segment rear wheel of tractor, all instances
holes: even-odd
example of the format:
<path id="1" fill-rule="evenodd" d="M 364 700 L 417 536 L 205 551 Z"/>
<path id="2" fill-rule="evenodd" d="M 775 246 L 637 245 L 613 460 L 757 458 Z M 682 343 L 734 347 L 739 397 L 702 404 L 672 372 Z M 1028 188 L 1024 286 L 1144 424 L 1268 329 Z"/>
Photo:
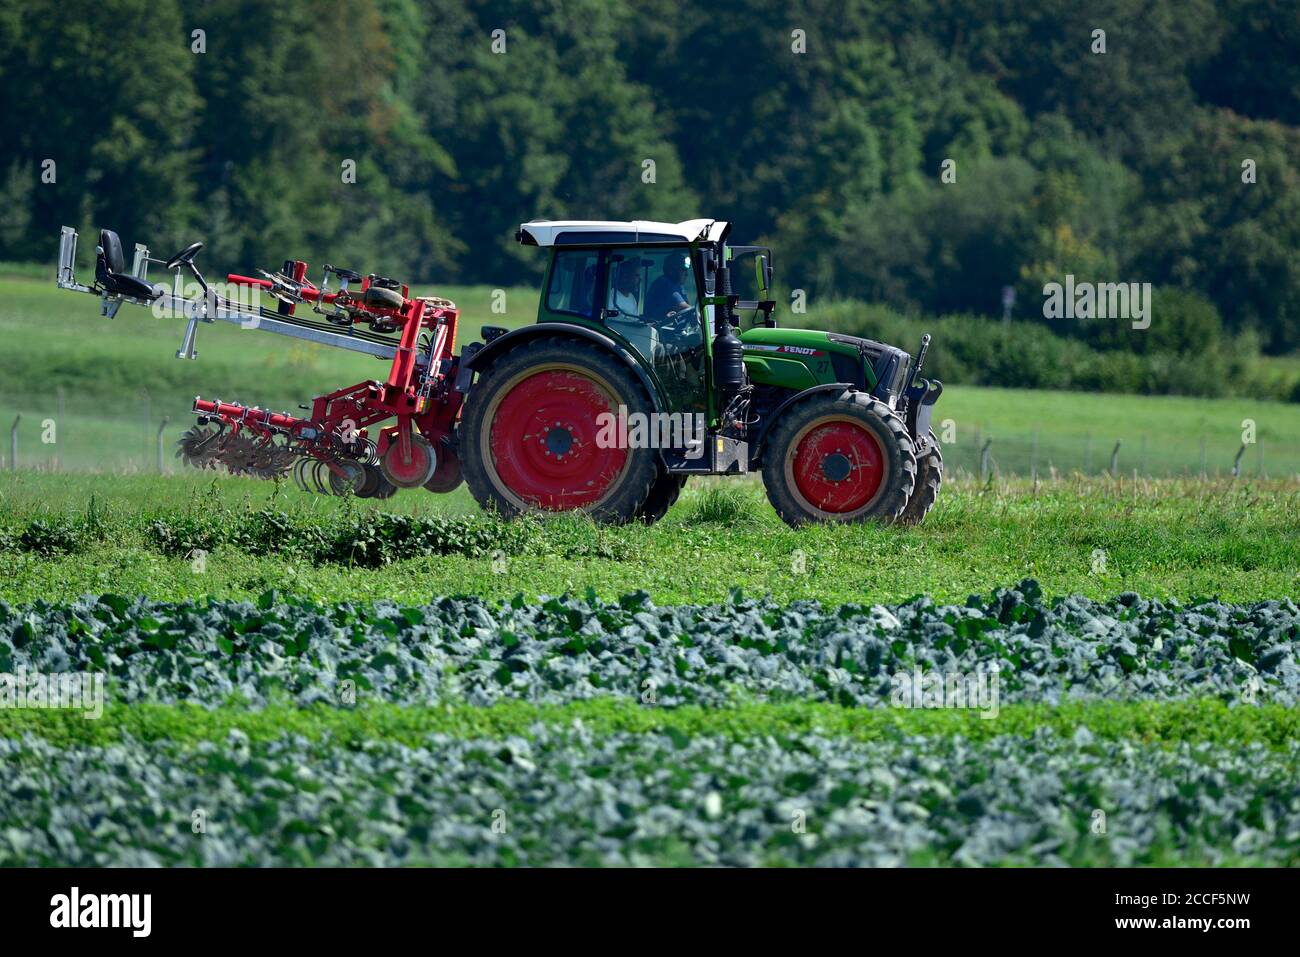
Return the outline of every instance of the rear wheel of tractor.
<path id="1" fill-rule="evenodd" d="M 917 467 L 914 446 L 903 422 L 888 406 L 865 393 L 848 391 L 840 394 L 811 398 L 795 405 L 775 425 L 763 454 L 763 479 L 769 500 L 784 522 L 793 526 L 817 522 L 894 521 L 903 511 L 914 488 Z"/>
<path id="2" fill-rule="evenodd" d="M 459 457 L 449 449 L 445 448 L 439 452 L 436 469 L 431 477 L 424 485 L 427 490 L 437 493 L 447 493 L 452 491 L 463 482 L 463 471 Z"/>
<path id="3" fill-rule="evenodd" d="M 413 431 L 411 436 L 409 461 L 403 461 L 399 436 L 394 436 L 381 458 L 381 468 L 386 479 L 393 485 L 399 488 L 414 488 L 425 484 L 434 474 L 437 464 L 437 457 L 432 445 L 423 435 Z"/>
<path id="4" fill-rule="evenodd" d="M 943 471 L 943 461 L 938 441 L 932 430 L 928 435 L 928 444 L 926 449 L 918 458 L 915 488 L 903 512 L 898 519 L 899 524 L 918 525 L 933 507 L 937 499 L 942 481 Z"/>
<path id="5" fill-rule="evenodd" d="M 462 463 L 468 485 L 481 507 L 509 516 L 531 511 L 582 511 L 602 523 L 621 524 L 632 519 L 645 502 L 658 472 L 657 452 L 648 448 L 627 448 L 625 442 L 608 442 L 610 422 L 616 421 L 621 406 L 629 413 L 650 411 L 649 400 L 629 369 L 618 359 L 596 346 L 568 339 L 535 341 L 510 351 L 487 370 L 471 390 L 464 409 L 461 430 Z"/>
<path id="6" fill-rule="evenodd" d="M 651 525 L 661 519 L 677 500 L 686 483 L 688 476 L 671 474 L 661 469 L 645 501 L 637 511 L 636 516 L 643 523 Z"/>

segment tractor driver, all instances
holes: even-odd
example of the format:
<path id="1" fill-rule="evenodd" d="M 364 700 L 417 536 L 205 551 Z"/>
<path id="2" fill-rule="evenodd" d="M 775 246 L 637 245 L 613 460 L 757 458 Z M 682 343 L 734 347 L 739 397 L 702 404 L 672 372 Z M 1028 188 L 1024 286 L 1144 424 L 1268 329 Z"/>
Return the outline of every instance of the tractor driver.
<path id="1" fill-rule="evenodd" d="M 692 321 L 694 290 L 687 288 L 689 261 L 684 252 L 671 252 L 665 256 L 662 268 L 662 275 L 651 284 L 646 299 L 646 320 L 653 323 L 659 328 L 661 341 L 677 350 L 689 349 L 700 344 L 702 340 L 698 320 Z"/>
<path id="2" fill-rule="evenodd" d="M 632 344 L 648 362 L 655 362 L 660 354 L 660 339 L 657 329 L 640 315 L 638 302 L 641 280 L 639 260 L 618 262 L 614 267 L 609 293 L 609 308 L 611 312 L 606 322 Z"/>
<path id="3" fill-rule="evenodd" d="M 672 319 L 681 311 L 691 307 L 684 285 L 687 267 L 685 254 L 671 253 L 665 257 L 662 268 L 663 274 L 652 283 L 647 296 L 646 311 L 648 320 L 658 323 L 662 323 Z"/>
<path id="4" fill-rule="evenodd" d="M 637 261 L 618 263 L 615 270 L 610 306 L 618 311 L 621 317 L 628 319 L 639 318 L 638 299 L 640 283 L 640 275 Z"/>

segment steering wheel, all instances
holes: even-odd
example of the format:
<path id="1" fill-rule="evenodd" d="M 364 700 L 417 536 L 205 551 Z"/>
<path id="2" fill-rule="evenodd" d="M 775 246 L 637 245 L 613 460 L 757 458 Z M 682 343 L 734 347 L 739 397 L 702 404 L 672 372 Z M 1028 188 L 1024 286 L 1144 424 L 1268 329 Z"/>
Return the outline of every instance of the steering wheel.
<path id="1" fill-rule="evenodd" d="M 169 269 L 173 269 L 181 265 L 187 265 L 191 263 L 195 255 L 202 249 L 204 244 L 201 242 L 196 242 L 187 247 L 166 262 L 165 268 Z"/>
<path id="2" fill-rule="evenodd" d="M 668 325 L 673 331 L 683 335 L 695 329 L 698 323 L 698 308 L 694 306 L 686 306 L 674 313 L 668 320 Z"/>

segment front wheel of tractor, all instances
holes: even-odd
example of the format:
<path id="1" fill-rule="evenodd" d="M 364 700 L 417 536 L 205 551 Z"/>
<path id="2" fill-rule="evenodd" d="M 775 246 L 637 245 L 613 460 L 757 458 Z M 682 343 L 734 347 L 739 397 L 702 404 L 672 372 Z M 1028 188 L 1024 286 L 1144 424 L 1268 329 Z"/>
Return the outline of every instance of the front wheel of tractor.
<path id="1" fill-rule="evenodd" d="M 904 510 L 898 519 L 899 524 L 915 525 L 921 523 L 936 503 L 942 482 L 944 465 L 938 439 L 931 430 L 928 434 L 927 448 L 918 456 L 916 481 L 913 492 Z"/>
<path id="2" fill-rule="evenodd" d="M 887 405 L 866 393 L 851 391 L 815 396 L 795 404 L 776 422 L 763 451 L 762 476 L 769 500 L 785 523 L 795 526 L 812 523 L 855 523 L 869 521 L 894 522 L 904 510 L 915 485 L 917 466 L 914 445 L 901 418 Z"/>

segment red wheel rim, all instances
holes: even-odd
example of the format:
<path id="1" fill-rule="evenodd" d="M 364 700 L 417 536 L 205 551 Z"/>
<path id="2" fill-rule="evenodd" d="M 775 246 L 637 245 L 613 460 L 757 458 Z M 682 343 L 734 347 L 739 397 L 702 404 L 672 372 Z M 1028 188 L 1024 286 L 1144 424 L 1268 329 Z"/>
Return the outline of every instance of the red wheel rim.
<path id="1" fill-rule="evenodd" d="M 839 515 L 860 511 L 875 499 L 883 483 L 886 467 L 883 453 L 877 438 L 864 427 L 848 420 L 831 420 L 812 423 L 795 442 L 788 468 L 795 487 L 808 504 L 819 511 Z"/>
<path id="2" fill-rule="evenodd" d="M 431 447 L 424 441 L 412 434 L 410 446 L 410 462 L 403 462 L 400 447 L 400 438 L 395 436 L 385 453 L 383 462 L 392 481 L 402 487 L 412 487 L 420 485 L 427 480 L 433 464 Z"/>
<path id="3" fill-rule="evenodd" d="M 556 511 L 586 507 L 601 500 L 619 482 L 627 464 L 627 449 L 608 442 L 604 448 L 597 440 L 607 420 L 601 418 L 603 414 L 617 415 L 619 404 L 608 387 L 586 374 L 567 367 L 528 372 L 508 388 L 486 421 L 490 422 L 489 448 L 499 485 L 526 506 Z"/>

